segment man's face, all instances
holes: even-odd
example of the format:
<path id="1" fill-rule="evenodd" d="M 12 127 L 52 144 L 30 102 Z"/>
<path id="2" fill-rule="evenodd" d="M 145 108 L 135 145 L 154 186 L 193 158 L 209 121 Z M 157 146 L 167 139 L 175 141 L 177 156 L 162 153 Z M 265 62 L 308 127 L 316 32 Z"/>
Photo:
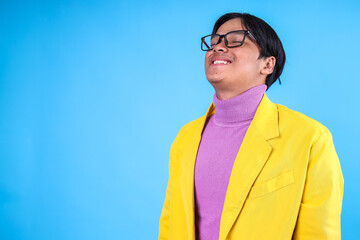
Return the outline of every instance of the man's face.
<path id="1" fill-rule="evenodd" d="M 265 84 L 264 76 L 260 75 L 261 62 L 258 58 L 260 54 L 260 47 L 251 37 L 247 36 L 242 46 L 233 48 L 227 48 L 223 37 L 220 43 L 214 46 L 214 49 L 207 51 L 205 58 L 205 71 L 208 81 L 216 88 L 225 90 L 228 89 L 233 89 L 246 90 L 254 86 Z M 247 30 L 242 27 L 242 22 L 240 18 L 234 18 L 222 24 L 216 33 L 222 35 L 235 30 Z M 231 61 L 229 64 L 219 63 L 214 63 L 215 59 Z"/>

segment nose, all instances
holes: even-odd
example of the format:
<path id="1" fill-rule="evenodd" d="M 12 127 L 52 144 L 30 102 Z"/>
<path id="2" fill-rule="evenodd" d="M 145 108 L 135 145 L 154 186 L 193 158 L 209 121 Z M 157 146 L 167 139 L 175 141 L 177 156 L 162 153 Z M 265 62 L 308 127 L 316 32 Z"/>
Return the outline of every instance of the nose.
<path id="1" fill-rule="evenodd" d="M 224 36 L 221 36 L 219 40 L 220 42 L 213 47 L 213 51 L 227 51 L 227 48 L 225 44 L 225 40 Z"/>

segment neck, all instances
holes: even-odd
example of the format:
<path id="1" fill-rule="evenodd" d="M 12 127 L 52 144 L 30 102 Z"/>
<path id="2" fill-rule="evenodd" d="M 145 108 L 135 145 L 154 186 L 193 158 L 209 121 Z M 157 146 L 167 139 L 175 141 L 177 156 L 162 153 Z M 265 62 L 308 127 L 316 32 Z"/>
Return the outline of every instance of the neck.
<path id="1" fill-rule="evenodd" d="M 219 99 L 216 92 L 213 96 L 213 100 L 215 107 L 215 123 L 228 125 L 237 124 L 240 122 L 247 121 L 253 119 L 255 113 L 264 93 L 268 87 L 264 84 L 263 85 L 259 85 L 251 88 L 232 98 L 224 100 Z"/>
<path id="2" fill-rule="evenodd" d="M 216 97 L 220 100 L 226 100 L 231 99 L 242 94 L 252 88 L 258 86 L 263 85 L 267 86 L 263 83 L 261 84 L 259 84 L 251 86 L 247 86 L 243 88 L 239 89 L 238 88 L 235 92 L 233 89 L 215 89 L 216 93 Z M 266 89 L 265 90 L 266 92 Z"/>

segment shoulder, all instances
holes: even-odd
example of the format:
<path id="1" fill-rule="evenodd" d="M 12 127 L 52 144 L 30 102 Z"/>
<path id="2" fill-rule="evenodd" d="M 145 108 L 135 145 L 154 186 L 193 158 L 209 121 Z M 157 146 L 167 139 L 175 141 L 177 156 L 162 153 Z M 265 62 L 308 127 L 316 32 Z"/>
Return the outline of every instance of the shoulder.
<path id="1" fill-rule="evenodd" d="M 279 131 L 285 135 L 290 134 L 294 136 L 300 137 L 302 136 L 307 138 L 311 138 L 313 141 L 318 138 L 326 132 L 330 134 L 329 129 L 325 125 L 318 121 L 298 111 L 289 108 L 281 104 L 276 104 L 278 111 Z"/>
<path id="2" fill-rule="evenodd" d="M 172 144 L 172 148 L 177 148 L 185 142 L 192 138 L 202 130 L 203 125 L 206 118 L 206 115 L 205 115 L 193 120 L 182 126 L 177 135 L 175 139 Z"/>

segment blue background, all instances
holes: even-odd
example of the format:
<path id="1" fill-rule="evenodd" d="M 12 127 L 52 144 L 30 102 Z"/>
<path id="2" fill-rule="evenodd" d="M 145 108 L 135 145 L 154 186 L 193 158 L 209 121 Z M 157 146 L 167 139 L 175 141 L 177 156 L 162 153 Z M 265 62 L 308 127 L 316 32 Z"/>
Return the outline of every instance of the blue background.
<path id="1" fill-rule="evenodd" d="M 327 126 L 333 135 L 334 143 L 342 166 L 345 182 L 342 218 L 342 239 L 356 239 L 360 234 L 359 154 L 359 105 L 360 5 L 359 1 L 241 1 L 120 1 L 1 1 L 0 8 L 0 239 L 47 239 L 157 239 L 158 225 L 168 178 L 168 161 L 170 146 L 181 126 L 205 114 L 214 93 L 204 74 L 204 53 L 200 49 L 200 38 L 210 33 L 217 18 L 227 12 L 236 11 L 252 13 L 268 22 L 277 32 L 283 43 L 287 57 L 281 85 L 277 82 L 271 86 L 267 94 L 271 100 L 303 113 Z"/>

